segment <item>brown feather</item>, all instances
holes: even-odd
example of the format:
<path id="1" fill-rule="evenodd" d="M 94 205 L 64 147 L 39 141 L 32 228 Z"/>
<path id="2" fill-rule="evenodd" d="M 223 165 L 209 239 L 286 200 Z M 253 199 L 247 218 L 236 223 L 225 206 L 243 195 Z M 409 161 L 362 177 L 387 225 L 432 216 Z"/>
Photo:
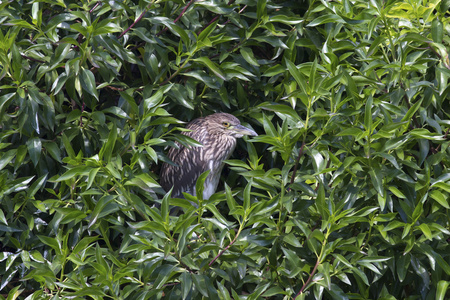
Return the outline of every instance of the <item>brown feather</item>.
<path id="1" fill-rule="evenodd" d="M 166 156 L 177 166 L 164 163 L 161 172 L 161 186 L 167 191 L 173 187 L 172 197 L 182 197 L 182 191 L 194 195 L 195 195 L 195 185 L 198 178 L 201 174 L 209 169 L 210 173 L 205 181 L 205 189 L 203 195 L 205 199 L 209 198 L 216 190 L 220 177 L 223 166 L 223 161 L 230 157 L 236 145 L 236 138 L 245 134 L 252 135 L 257 135 L 255 132 L 240 125 L 240 121 L 232 115 L 225 113 L 217 113 L 204 117 L 198 118 L 190 122 L 186 127 L 192 131 L 181 133 L 194 139 L 203 145 L 203 147 L 186 147 L 177 143 L 178 148 L 171 148 Z"/>

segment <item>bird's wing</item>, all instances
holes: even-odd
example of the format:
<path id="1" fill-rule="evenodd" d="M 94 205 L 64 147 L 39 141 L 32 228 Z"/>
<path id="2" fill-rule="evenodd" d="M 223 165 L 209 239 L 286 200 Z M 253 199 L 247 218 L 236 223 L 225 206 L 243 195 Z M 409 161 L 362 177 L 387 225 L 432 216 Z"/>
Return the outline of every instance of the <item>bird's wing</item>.
<path id="1" fill-rule="evenodd" d="M 162 177 L 167 178 L 167 182 L 163 182 L 163 188 L 167 190 L 174 186 L 172 197 L 182 197 L 182 192 L 186 192 L 191 194 L 195 194 L 195 184 L 198 177 L 208 169 L 208 164 L 204 157 L 205 152 L 203 147 L 188 147 L 178 144 L 179 148 L 171 148 L 168 153 L 168 157 L 178 166 L 173 166 L 169 167 L 167 163 L 162 171 Z M 201 118 L 195 120 L 187 125 L 186 128 L 193 131 L 181 133 L 201 142 L 205 142 L 209 138 L 207 132 L 202 125 L 203 120 Z"/>
<path id="2" fill-rule="evenodd" d="M 195 195 L 195 187 L 196 181 L 200 175 L 208 169 L 207 164 L 201 158 L 204 152 L 202 147 L 192 147 L 189 150 L 189 155 L 181 155 L 184 162 L 180 164 L 184 166 L 183 170 L 178 174 L 180 175 L 175 175 L 175 184 L 179 190 L 178 192 L 181 197 L 183 191 Z M 184 150 L 187 151 L 186 147 Z"/>

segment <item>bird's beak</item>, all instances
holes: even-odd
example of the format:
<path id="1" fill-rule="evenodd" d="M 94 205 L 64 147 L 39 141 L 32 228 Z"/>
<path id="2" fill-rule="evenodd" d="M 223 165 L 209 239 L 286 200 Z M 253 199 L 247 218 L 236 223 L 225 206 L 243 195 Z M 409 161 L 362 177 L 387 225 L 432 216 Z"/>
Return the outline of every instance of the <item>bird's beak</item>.
<path id="1" fill-rule="evenodd" d="M 233 136 L 239 138 L 245 135 L 254 136 L 258 136 L 258 134 L 253 130 L 241 125 L 236 125 L 229 128 L 233 132 Z"/>

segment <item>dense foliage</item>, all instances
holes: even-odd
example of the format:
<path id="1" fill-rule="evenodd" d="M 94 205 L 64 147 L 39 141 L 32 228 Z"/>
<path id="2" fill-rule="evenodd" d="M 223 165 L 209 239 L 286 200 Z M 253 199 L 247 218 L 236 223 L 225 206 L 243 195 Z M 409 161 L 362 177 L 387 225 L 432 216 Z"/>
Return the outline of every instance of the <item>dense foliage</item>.
<path id="1" fill-rule="evenodd" d="M 195 1 L 143 0 L 139 1 L 10 0 L 0 2 L 0 299 L 83 298 L 148 299 L 449 299 L 450 267 L 450 178 L 449 139 L 450 121 L 449 0 L 420 1 L 347 0 L 329 1 L 265 0 Z M 158 174 L 168 146 L 196 143 L 180 134 L 184 121 L 219 111 L 232 113 L 259 133 L 259 137 L 240 139 L 233 157 L 228 161 L 217 193 L 210 200 L 185 196 L 200 205 L 197 210 L 184 199 L 173 199 L 160 188 Z M 173 217 L 169 214 L 172 206 L 181 206 L 185 212 Z"/>

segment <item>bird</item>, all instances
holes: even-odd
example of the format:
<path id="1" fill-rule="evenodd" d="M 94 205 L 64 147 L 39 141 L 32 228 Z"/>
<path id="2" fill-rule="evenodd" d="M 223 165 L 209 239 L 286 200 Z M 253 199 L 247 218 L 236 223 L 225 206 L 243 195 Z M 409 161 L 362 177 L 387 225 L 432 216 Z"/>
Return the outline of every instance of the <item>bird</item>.
<path id="1" fill-rule="evenodd" d="M 230 157 L 236 146 L 237 140 L 245 135 L 250 136 L 258 136 L 255 131 L 242 125 L 238 118 L 230 114 L 221 112 L 195 119 L 186 125 L 186 128 L 191 130 L 181 133 L 201 143 L 202 147 L 186 146 L 176 142 L 177 147 L 172 147 L 168 152 L 167 156 L 174 164 L 164 162 L 161 169 L 160 178 L 160 183 L 163 189 L 167 192 L 173 187 L 171 197 L 176 198 L 183 198 L 183 192 L 196 196 L 196 183 L 199 176 L 206 171 L 210 171 L 204 182 L 203 199 L 209 199 L 216 191 L 224 164 L 223 160 L 227 160 Z"/>

